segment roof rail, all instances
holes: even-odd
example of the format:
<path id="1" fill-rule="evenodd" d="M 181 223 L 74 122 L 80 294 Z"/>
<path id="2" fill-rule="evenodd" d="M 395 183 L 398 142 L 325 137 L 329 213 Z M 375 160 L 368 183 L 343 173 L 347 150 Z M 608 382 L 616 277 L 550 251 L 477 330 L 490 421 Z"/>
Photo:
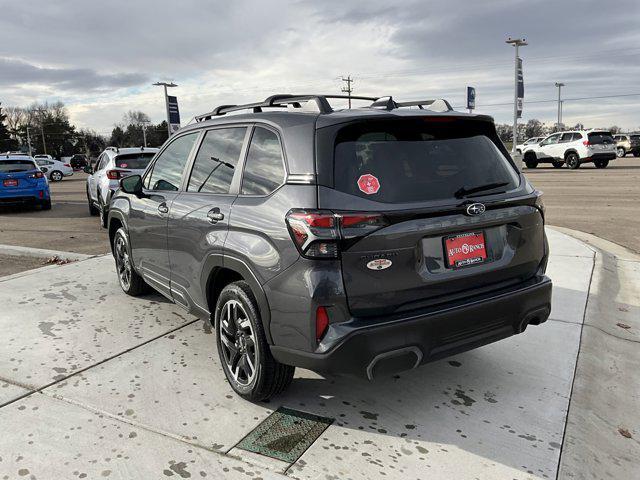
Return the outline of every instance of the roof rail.
<path id="1" fill-rule="evenodd" d="M 264 108 L 281 108 L 291 106 L 294 108 L 302 108 L 301 103 L 310 102 L 315 102 L 318 113 L 331 113 L 333 110 L 327 99 L 340 99 L 365 100 L 375 102 L 379 97 L 335 95 L 307 95 L 277 94 L 266 98 L 263 102 L 252 103 L 239 105 L 220 105 L 210 112 L 195 117 L 196 122 L 208 120 L 216 116 L 220 116 L 231 112 L 245 110 L 253 110 L 254 113 L 262 112 Z"/>
<path id="2" fill-rule="evenodd" d="M 109 146 L 104 149 L 107 150 L 113 151 L 117 153 L 119 152 L 119 147 L 111 146 Z"/>
<path id="3" fill-rule="evenodd" d="M 391 96 L 383 97 L 335 95 L 306 95 L 278 94 L 267 97 L 264 101 L 239 105 L 221 105 L 209 112 L 195 117 L 196 122 L 200 122 L 235 111 L 251 110 L 255 113 L 262 112 L 264 108 L 284 108 L 290 106 L 294 108 L 303 108 L 302 103 L 315 102 L 316 111 L 322 114 L 330 113 L 334 111 L 327 99 L 346 99 L 371 101 L 369 108 L 380 108 L 390 110 L 405 107 L 417 106 L 421 109 L 427 109 L 437 112 L 445 112 L 453 110 L 449 102 L 443 99 L 436 99 L 405 102 L 395 102 Z"/>

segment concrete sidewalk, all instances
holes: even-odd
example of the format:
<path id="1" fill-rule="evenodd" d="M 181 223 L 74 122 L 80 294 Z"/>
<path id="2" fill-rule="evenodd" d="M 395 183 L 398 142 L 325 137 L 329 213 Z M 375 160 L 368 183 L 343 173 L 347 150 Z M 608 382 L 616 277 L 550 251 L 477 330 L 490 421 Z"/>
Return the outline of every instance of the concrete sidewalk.
<path id="1" fill-rule="evenodd" d="M 562 441 L 592 273 L 598 261 L 594 249 L 566 235 L 549 230 L 552 254 L 548 271 L 555 283 L 551 319 L 541 326 L 528 328 L 524 334 L 396 376 L 371 382 L 335 377 L 324 377 L 298 368 L 291 390 L 267 403 L 252 404 L 236 397 L 224 379 L 210 331 L 199 321 L 157 296 L 133 299 L 119 291 L 111 257 L 98 257 L 0 279 L 0 326 L 5 334 L 0 361 L 0 420 L 5 434 L 0 440 L 0 477 L 49 479 L 70 478 L 350 478 L 517 478 L 555 478 L 560 464 L 574 454 Z M 335 419 L 332 425 L 292 464 L 242 450 L 235 445 L 281 405 Z M 566 438 L 575 438 L 568 427 Z"/>

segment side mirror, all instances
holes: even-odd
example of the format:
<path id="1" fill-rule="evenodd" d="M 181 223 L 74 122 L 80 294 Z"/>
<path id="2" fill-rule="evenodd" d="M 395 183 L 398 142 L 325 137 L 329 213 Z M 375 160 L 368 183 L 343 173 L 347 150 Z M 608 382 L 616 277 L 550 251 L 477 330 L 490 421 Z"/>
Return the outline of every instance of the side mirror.
<path id="1" fill-rule="evenodd" d="M 140 175 L 132 175 L 124 178 L 120 180 L 120 187 L 122 191 L 128 194 L 132 194 L 138 196 L 142 195 L 142 179 Z"/>
<path id="2" fill-rule="evenodd" d="M 91 166 L 89 165 L 87 165 L 83 167 L 83 171 L 88 174 L 92 174 L 93 172 L 93 170 Z"/>

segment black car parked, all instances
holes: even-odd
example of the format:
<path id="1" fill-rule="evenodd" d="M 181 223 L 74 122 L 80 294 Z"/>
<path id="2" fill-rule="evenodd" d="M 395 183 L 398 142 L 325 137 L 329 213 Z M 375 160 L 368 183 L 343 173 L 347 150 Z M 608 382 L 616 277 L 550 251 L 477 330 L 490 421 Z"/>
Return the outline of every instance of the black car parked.
<path id="1" fill-rule="evenodd" d="M 548 253 L 541 196 L 517 169 L 498 137 L 491 117 L 453 112 L 446 101 L 395 102 L 392 98 L 357 98 L 372 103 L 369 107 L 334 111 L 328 99 L 345 97 L 277 95 L 255 104 L 218 107 L 169 139 L 142 175 L 125 177 L 109 208 L 109 232 L 121 287 L 130 295 L 142 294 L 148 285 L 194 314 L 210 319 L 215 329 L 221 363 L 232 388 L 243 397 L 256 401 L 280 393 L 291 383 L 295 365 L 322 372 L 356 374 L 372 379 L 502 339 L 544 322 L 550 313 L 551 282 L 545 275 Z"/>
<path id="2" fill-rule="evenodd" d="M 70 158 L 69 162 L 73 169 L 76 170 L 81 170 L 85 168 L 88 164 L 87 157 L 83 154 L 75 154 Z"/>

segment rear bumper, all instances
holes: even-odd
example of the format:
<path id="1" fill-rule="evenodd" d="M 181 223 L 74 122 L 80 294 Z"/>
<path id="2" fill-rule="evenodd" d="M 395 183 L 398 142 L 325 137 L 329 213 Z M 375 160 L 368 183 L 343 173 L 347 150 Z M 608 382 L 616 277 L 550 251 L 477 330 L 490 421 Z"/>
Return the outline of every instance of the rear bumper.
<path id="1" fill-rule="evenodd" d="M 539 324 L 547 320 L 550 312 L 552 283 L 548 277 L 542 275 L 534 280 L 497 294 L 483 296 L 460 305 L 443 307 L 426 313 L 416 314 L 373 326 L 355 326 L 329 351 L 322 353 L 310 353 L 278 346 L 271 346 L 271 351 L 275 359 L 283 363 L 321 372 L 349 374 L 371 378 L 413 368 L 422 364 L 485 345 L 524 331 L 529 324 Z M 358 325 L 364 322 L 355 321 Z"/>
<path id="2" fill-rule="evenodd" d="M 616 158 L 617 158 L 617 154 L 614 152 L 609 152 L 605 153 L 594 153 L 589 156 L 590 157 L 582 158 L 580 159 L 581 163 L 594 161 L 599 160 L 612 160 Z"/>

